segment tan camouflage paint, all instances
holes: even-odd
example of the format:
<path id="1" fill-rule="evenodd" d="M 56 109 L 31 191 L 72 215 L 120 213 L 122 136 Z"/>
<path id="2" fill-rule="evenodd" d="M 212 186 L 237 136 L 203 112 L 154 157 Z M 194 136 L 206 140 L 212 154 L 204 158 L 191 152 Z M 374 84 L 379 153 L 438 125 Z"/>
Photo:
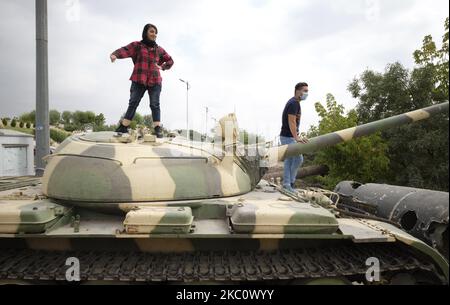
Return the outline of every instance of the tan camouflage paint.
<path id="1" fill-rule="evenodd" d="M 30 204 L 28 202 L 24 203 L 11 202 L 7 203 L 0 203 L 0 233 L 18 233 L 19 227 L 22 221 L 21 218 L 21 207 L 25 206 Z"/>
<path id="2" fill-rule="evenodd" d="M 178 200 L 194 198 L 203 198 L 241 194 L 251 191 L 251 183 L 248 176 L 236 163 L 231 162 L 224 166 L 221 160 L 207 152 L 165 142 L 155 146 L 139 143 L 123 144 L 99 143 L 87 142 L 74 138 L 68 140 L 56 154 L 50 157 L 43 179 L 43 193 L 51 198 L 74 201 L 119 201 L 128 202 Z M 183 164 L 174 165 L 174 169 L 184 167 L 186 176 L 174 178 L 170 168 L 170 162 L 184 162 Z M 108 186 L 118 173 L 126 180 L 122 189 L 122 185 L 112 189 Z M 99 169 L 104 168 L 108 175 L 95 177 L 95 166 Z M 103 152 L 106 148 L 114 152 L 110 159 L 105 161 Z M 73 172 L 79 170 L 79 178 L 75 177 L 68 178 Z M 189 181 L 193 187 L 183 190 L 183 185 Z M 93 169 L 92 178 L 83 174 Z M 84 181 L 89 178 L 96 180 L 91 184 Z M 199 181 L 194 176 L 190 176 L 190 172 L 205 181 Z M 182 156 L 189 158 L 182 161 L 177 158 Z M 66 160 L 74 160 L 66 165 L 62 164 Z M 61 182 L 62 178 L 68 180 L 67 184 Z M 78 169 L 74 166 L 69 169 L 69 165 L 78 165 Z M 197 195 L 196 185 L 200 191 Z M 60 177 L 52 180 L 52 176 Z M 173 158 L 168 160 L 160 158 Z"/>

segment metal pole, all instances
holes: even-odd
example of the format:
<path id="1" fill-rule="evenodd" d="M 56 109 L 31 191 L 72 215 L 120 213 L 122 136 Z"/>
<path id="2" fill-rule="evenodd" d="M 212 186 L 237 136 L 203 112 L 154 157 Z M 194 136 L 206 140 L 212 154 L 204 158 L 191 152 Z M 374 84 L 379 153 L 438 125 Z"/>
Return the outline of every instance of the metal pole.
<path id="1" fill-rule="evenodd" d="M 189 126 L 189 98 L 188 94 L 189 92 L 190 86 L 189 82 L 182 79 L 178 79 L 182 82 L 186 84 L 186 128 L 187 138 L 190 139 Z"/>
<path id="2" fill-rule="evenodd" d="M 186 82 L 186 89 L 187 87 L 186 96 L 186 127 L 188 138 L 189 139 L 190 139 L 189 122 L 189 82 Z"/>
<path id="3" fill-rule="evenodd" d="M 209 110 L 207 106 L 205 107 L 206 109 L 205 124 L 205 140 L 206 142 L 208 131 L 208 110 Z"/>
<path id="4" fill-rule="evenodd" d="M 35 0 L 36 12 L 36 117 L 35 128 L 36 150 L 36 176 L 42 176 L 45 168 L 45 162 L 43 161 L 43 157 L 49 154 L 50 139 L 49 130 L 49 108 L 48 85 L 48 40 L 47 17 L 47 0 Z"/>

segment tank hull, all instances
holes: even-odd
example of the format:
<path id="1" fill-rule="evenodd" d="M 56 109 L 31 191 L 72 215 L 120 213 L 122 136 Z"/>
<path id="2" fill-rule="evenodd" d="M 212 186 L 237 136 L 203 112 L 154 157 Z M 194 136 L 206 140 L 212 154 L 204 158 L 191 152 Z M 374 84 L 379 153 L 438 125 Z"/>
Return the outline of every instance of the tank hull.
<path id="1" fill-rule="evenodd" d="M 27 227 L 18 228 L 16 233 L 0 233 L 0 278 L 1 282 L 16 281 L 27 281 L 33 283 L 66 282 L 67 259 L 76 258 L 81 265 L 80 282 L 131 283 L 151 283 L 172 282 L 205 283 L 209 282 L 228 283 L 275 283 L 296 284 L 307 283 L 318 279 L 322 281 L 337 280 L 347 283 L 368 283 L 366 276 L 370 260 L 376 258 L 380 263 L 381 284 L 395 282 L 399 275 L 406 274 L 417 283 L 444 284 L 448 283 L 448 264 L 439 253 L 419 240 L 388 224 L 372 220 L 341 217 L 314 203 L 301 201 L 291 194 L 282 192 L 279 187 L 263 180 L 253 191 L 241 196 L 215 199 L 184 201 L 133 203 L 123 205 L 122 214 L 105 214 L 75 206 L 64 206 L 49 199 L 29 200 L 0 200 L 0 216 L 6 214 L 6 205 L 12 202 L 22 207 L 22 212 L 18 217 L 25 214 L 23 206 L 33 208 L 48 205 L 61 206 L 67 209 L 59 211 L 61 217 L 41 232 L 26 233 Z M 155 230 L 149 233 L 127 232 L 125 220 L 129 212 L 143 210 L 154 207 L 191 209 L 193 220 L 191 229 L 185 232 L 161 233 Z M 239 219 L 232 217 L 238 206 L 256 206 L 252 232 L 240 231 L 235 225 Z M 309 220 L 320 219 L 321 229 L 302 226 Z M 285 210 L 294 211 L 284 221 L 282 226 L 269 226 L 270 219 L 281 224 L 281 218 L 287 215 Z M 309 217 L 297 222 L 294 216 L 297 208 Z M 288 224 L 301 224 L 296 233 L 288 230 Z"/>

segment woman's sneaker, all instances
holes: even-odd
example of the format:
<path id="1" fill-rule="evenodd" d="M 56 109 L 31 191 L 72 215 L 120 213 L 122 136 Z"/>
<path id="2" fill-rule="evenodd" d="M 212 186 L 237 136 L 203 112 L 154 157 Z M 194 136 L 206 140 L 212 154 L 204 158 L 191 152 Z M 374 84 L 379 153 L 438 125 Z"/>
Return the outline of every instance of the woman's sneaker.
<path id="1" fill-rule="evenodd" d="M 163 138 L 163 135 L 162 130 L 160 126 L 157 126 L 153 129 L 155 130 L 155 134 L 157 138 Z"/>
<path id="2" fill-rule="evenodd" d="M 120 124 L 118 128 L 116 130 L 117 133 L 128 133 L 129 129 L 128 131 L 129 127 L 125 126 L 121 124 Z"/>

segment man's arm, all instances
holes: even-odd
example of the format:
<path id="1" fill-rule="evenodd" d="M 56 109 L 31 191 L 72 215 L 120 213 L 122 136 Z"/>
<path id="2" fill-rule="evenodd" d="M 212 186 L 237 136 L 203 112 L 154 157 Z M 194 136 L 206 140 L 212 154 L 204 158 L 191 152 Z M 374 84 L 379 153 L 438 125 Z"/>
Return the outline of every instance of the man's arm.
<path id="1" fill-rule="evenodd" d="M 289 114 L 288 116 L 288 120 L 290 131 L 294 138 L 297 142 L 306 143 L 308 142 L 308 139 L 299 136 L 297 132 L 297 117 L 298 116 Z"/>
<path id="2" fill-rule="evenodd" d="M 293 136 L 293 138 L 297 141 L 298 141 L 297 126 L 296 120 L 297 121 L 296 115 L 293 115 L 289 114 L 288 117 L 288 122 L 290 131 Z"/>

